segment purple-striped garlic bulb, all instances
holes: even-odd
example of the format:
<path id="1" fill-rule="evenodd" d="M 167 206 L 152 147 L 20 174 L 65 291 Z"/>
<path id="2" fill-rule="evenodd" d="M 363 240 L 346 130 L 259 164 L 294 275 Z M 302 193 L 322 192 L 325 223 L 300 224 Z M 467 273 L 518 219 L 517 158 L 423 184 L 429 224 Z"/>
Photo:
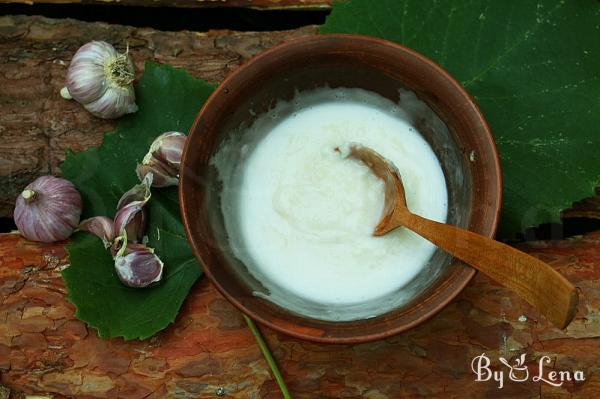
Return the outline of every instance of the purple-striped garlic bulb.
<path id="1" fill-rule="evenodd" d="M 105 119 L 113 119 L 138 110 L 135 100 L 135 92 L 133 86 L 134 75 L 135 71 L 127 52 L 123 54 L 117 52 L 112 45 L 103 41 L 92 41 L 82 46 L 75 54 L 68 69 L 66 79 L 66 86 L 61 91 L 61 96 L 67 99 L 73 99 L 84 106 L 84 108 L 97 117 Z"/>
<path id="2" fill-rule="evenodd" d="M 66 239 L 73 233 L 79 222 L 82 209 L 82 201 L 79 193 L 72 183 L 64 179 L 48 176 L 41 176 L 27 186 L 17 198 L 14 213 L 15 223 L 20 233 L 29 240 L 45 242 L 49 243 Z"/>

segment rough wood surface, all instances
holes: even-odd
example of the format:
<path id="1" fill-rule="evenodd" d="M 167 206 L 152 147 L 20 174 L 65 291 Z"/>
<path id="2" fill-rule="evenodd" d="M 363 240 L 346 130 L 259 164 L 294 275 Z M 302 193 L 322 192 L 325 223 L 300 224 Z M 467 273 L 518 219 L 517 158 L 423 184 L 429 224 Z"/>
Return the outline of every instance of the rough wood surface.
<path id="1" fill-rule="evenodd" d="M 600 219 L 600 187 L 595 188 L 595 196 L 585 198 L 572 204 L 571 208 L 562 211 L 560 216 L 564 218 L 577 217 L 597 219 Z"/>
<path id="2" fill-rule="evenodd" d="M 33 5 L 36 4 L 91 4 L 114 5 L 137 6 L 146 6 L 155 7 L 159 6 L 191 8 L 214 7 L 237 7 L 261 9 L 325 9 L 329 8 L 333 0 L 0 0 L 0 3 L 17 3 Z"/>
<path id="3" fill-rule="evenodd" d="M 81 45 L 91 40 L 105 40 L 124 50 L 127 42 L 139 76 L 145 61 L 150 59 L 184 68 L 194 76 L 217 83 L 229 72 L 251 56 L 284 40 L 315 33 L 318 28 L 311 26 L 291 31 L 253 33 L 249 32 L 213 31 L 206 33 L 188 32 L 161 32 L 151 29 L 37 17 L 15 16 L 0 17 L 0 188 L 0 217 L 11 216 L 16 196 L 34 178 L 46 174 L 60 174 L 59 167 L 68 148 L 78 151 L 101 144 L 103 132 L 114 129 L 115 122 L 102 120 L 92 116 L 76 103 L 62 99 L 59 94 L 70 59 Z"/>
<path id="4" fill-rule="evenodd" d="M 308 343 L 262 328 L 295 398 L 367 398 L 374 399 L 408 397 L 473 398 L 477 397 L 526 398 L 600 397 L 600 375 L 598 371 L 600 326 L 600 231 L 580 238 L 557 242 L 539 242 L 526 245 L 523 249 L 548 262 L 581 289 L 582 298 L 576 318 L 566 331 L 557 330 L 539 316 L 530 306 L 480 273 L 458 298 L 426 324 L 386 340 L 367 344 L 339 346 Z M 16 398 L 23 394 L 47 394 L 55 397 L 192 398 L 213 398 L 220 387 L 232 398 L 276 398 L 280 395 L 254 340 L 239 313 L 203 278 L 193 288 L 176 322 L 163 332 L 146 341 L 103 340 L 73 316 L 73 306 L 64 300 L 65 290 L 59 272 L 69 262 L 61 244 L 44 245 L 28 242 L 13 234 L 0 236 L 0 383 L 12 390 Z M 495 382 L 476 382 L 470 366 L 473 357 L 484 353 L 491 358 L 493 369 L 508 372 L 498 361 L 498 355 L 514 359 L 524 352 L 531 375 L 529 381 L 520 383 L 507 381 L 501 390 Z M 538 371 L 538 360 L 546 354 L 552 360 L 545 370 L 584 371 L 584 382 L 565 382 L 561 388 L 530 380 Z"/>

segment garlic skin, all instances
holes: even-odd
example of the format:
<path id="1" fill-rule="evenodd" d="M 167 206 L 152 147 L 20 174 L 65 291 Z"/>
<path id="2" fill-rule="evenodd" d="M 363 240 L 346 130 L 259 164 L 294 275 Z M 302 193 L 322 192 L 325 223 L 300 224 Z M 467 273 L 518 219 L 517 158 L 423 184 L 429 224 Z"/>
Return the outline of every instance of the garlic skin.
<path id="1" fill-rule="evenodd" d="M 141 183 L 134 186 L 129 190 L 122 195 L 117 205 L 117 210 L 121 209 L 130 203 L 136 201 L 148 201 L 151 196 L 151 189 L 153 178 L 153 174 L 149 173 L 144 176 Z"/>
<path id="2" fill-rule="evenodd" d="M 114 119 L 126 114 L 135 112 L 139 109 L 135 103 L 135 92 L 132 85 L 134 78 L 134 67 L 127 53 L 123 54 L 118 53 L 111 44 L 101 41 L 92 41 L 82 46 L 75 54 L 68 69 L 66 79 L 66 87 L 61 90 L 61 95 L 66 99 L 72 98 L 81 104 L 95 116 L 105 119 Z"/>
<path id="3" fill-rule="evenodd" d="M 64 179 L 48 176 L 42 176 L 29 184 L 17 198 L 14 211 L 14 221 L 20 233 L 29 240 L 49 243 L 66 239 L 71 235 L 79 223 L 82 209 L 82 201 L 79 193 L 72 183 Z"/>
<path id="4" fill-rule="evenodd" d="M 115 270 L 120 281 L 125 285 L 134 288 L 143 288 L 162 279 L 164 264 L 155 253 L 153 249 L 141 244 L 129 243 L 121 247 L 115 257 Z"/>
<path id="5" fill-rule="evenodd" d="M 81 221 L 77 229 L 79 231 L 83 231 L 91 233 L 101 238 L 105 248 L 108 248 L 112 245 L 115 238 L 115 233 L 113 220 L 111 218 L 104 216 L 98 216 L 90 218 Z"/>

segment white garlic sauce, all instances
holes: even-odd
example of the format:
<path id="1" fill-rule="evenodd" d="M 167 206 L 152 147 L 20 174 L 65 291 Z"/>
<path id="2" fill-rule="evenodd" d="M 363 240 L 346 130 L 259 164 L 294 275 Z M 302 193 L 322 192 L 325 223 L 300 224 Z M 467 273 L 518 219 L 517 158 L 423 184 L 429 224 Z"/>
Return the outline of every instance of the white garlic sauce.
<path id="1" fill-rule="evenodd" d="M 377 94 L 360 89 L 338 89 L 322 88 L 297 94 L 291 102 L 281 101 L 268 113 L 258 117 L 252 126 L 239 128 L 221 147 L 210 162 L 216 167 L 224 187 L 221 197 L 224 220 L 234 254 L 248 267 L 249 271 L 271 291 L 326 305 L 353 305 L 385 296 L 406 286 L 425 266 L 435 250 L 432 244 L 403 227 L 382 237 L 371 236 L 382 212 L 384 198 L 383 183 L 367 167 L 356 161 L 342 157 L 334 148 L 356 143 L 372 148 L 396 165 L 402 176 L 409 209 L 416 214 L 442 222 L 447 219 L 447 193 L 444 175 L 438 160 L 431 148 L 409 121 L 409 115 L 396 104 Z M 242 158 L 233 166 L 231 153 L 238 150 L 243 145 Z M 289 308 L 296 302 L 280 303 L 285 300 L 273 298 L 277 302 Z M 339 319 L 328 314 L 324 319 Z M 303 313 L 301 305 L 295 311 Z"/>

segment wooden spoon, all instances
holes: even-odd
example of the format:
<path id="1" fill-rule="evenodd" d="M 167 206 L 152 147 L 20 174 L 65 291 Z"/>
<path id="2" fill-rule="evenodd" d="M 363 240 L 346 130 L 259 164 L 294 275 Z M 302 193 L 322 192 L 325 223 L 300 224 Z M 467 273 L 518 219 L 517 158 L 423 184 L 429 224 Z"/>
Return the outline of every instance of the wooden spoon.
<path id="1" fill-rule="evenodd" d="M 430 220 L 410 212 L 406 203 L 404 188 L 397 168 L 378 153 L 366 147 L 354 144 L 349 149 L 347 156 L 360 161 L 369 167 L 375 175 L 385 182 L 385 198 L 383 215 L 374 230 L 374 236 L 381 236 L 401 226 L 405 227 L 425 238 L 450 254 L 479 270 L 525 299 L 556 326 L 562 329 L 570 323 L 574 316 L 578 302 L 578 297 L 575 287 L 553 268 L 536 258 L 507 245 L 464 229 Z"/>

